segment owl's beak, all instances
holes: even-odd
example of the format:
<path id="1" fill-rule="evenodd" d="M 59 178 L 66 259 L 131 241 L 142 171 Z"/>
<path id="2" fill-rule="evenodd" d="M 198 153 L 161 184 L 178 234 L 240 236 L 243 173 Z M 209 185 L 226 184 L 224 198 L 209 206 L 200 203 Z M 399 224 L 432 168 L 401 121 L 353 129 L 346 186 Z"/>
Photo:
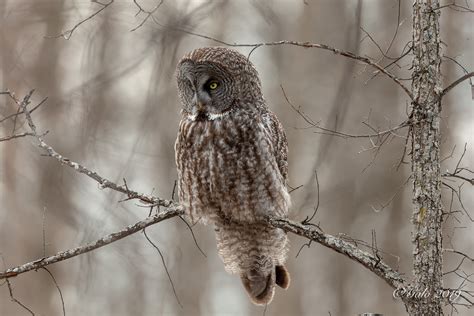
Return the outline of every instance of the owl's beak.
<path id="1" fill-rule="evenodd" d="M 205 112 L 205 104 L 201 101 L 197 101 L 196 106 L 198 112 Z"/>
<path id="2" fill-rule="evenodd" d="M 194 104 L 196 112 L 201 113 L 202 113 L 206 112 L 206 108 L 207 104 L 205 97 L 198 92 L 198 93 L 195 94 L 194 99 Z"/>
<path id="3" fill-rule="evenodd" d="M 196 120 L 200 121 L 205 119 L 207 115 L 206 107 L 206 103 L 197 95 L 194 96 L 193 104 L 192 113 Z"/>

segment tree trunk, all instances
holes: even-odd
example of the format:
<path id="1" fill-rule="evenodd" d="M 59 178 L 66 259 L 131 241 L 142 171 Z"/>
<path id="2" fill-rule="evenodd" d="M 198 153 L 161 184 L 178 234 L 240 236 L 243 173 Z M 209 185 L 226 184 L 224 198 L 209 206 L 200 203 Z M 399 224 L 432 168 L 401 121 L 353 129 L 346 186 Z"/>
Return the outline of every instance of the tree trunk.
<path id="1" fill-rule="evenodd" d="M 442 315 L 442 300 L 438 294 L 442 287 L 442 214 L 441 191 L 440 152 L 440 118 L 441 104 L 439 96 L 441 91 L 441 80 L 440 67 L 441 61 L 439 19 L 440 13 L 438 0 L 415 0 L 413 7 L 413 47 L 414 57 L 412 66 L 413 70 L 412 93 L 414 97 L 412 104 L 412 168 L 414 184 L 413 189 L 413 202 L 414 206 L 412 222 L 414 226 L 412 239 L 413 247 L 413 291 L 423 297 L 416 297 L 407 303 L 407 309 L 410 315 Z"/>

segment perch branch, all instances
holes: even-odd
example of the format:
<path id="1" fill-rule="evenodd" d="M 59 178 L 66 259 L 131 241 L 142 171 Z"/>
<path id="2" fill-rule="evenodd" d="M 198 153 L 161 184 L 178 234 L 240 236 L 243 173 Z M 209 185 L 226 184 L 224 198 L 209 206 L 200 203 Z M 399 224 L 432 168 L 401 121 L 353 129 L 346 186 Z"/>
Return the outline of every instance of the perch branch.
<path id="1" fill-rule="evenodd" d="M 270 217 L 268 222 L 273 226 L 309 239 L 346 256 L 347 257 L 359 263 L 374 273 L 381 278 L 393 288 L 401 288 L 405 286 L 405 281 L 402 276 L 398 272 L 394 270 L 375 255 L 364 251 L 352 244 L 332 235 L 323 233 L 313 226 L 305 225 L 285 219 Z"/>
<path id="2" fill-rule="evenodd" d="M 316 228 L 310 225 L 305 225 L 287 219 L 275 218 L 269 218 L 269 223 L 273 226 L 309 239 L 342 254 L 355 261 L 361 264 L 381 278 L 393 288 L 399 288 L 404 286 L 405 282 L 401 275 L 390 267 L 375 255 L 362 250 L 353 244 L 338 237 L 323 233 Z M 119 231 L 105 236 L 93 242 L 75 248 L 60 252 L 54 255 L 23 264 L 0 273 L 0 279 L 6 279 L 33 270 L 37 270 L 51 264 L 66 260 L 71 258 L 94 250 L 124 238 L 140 231 L 147 227 L 170 218 L 184 214 L 182 207 L 176 204 L 158 213 L 132 225 L 130 225 Z"/>
<path id="3" fill-rule="evenodd" d="M 69 166 L 78 172 L 85 174 L 99 183 L 102 187 L 106 187 L 142 201 L 149 204 L 164 206 L 165 209 L 156 214 L 116 232 L 112 233 L 85 245 L 59 252 L 54 255 L 46 257 L 11 268 L 0 273 L 0 279 L 6 279 L 32 270 L 36 270 L 61 261 L 92 251 L 140 231 L 149 226 L 173 217 L 184 215 L 184 209 L 177 203 L 172 201 L 149 196 L 130 190 L 126 184 L 120 186 L 104 178 L 97 173 L 88 169 L 77 163 L 71 161 L 58 153 L 44 141 L 43 137 L 37 133 L 37 128 L 27 107 L 34 91 L 32 89 L 18 104 L 25 116 L 31 131 L 39 142 L 39 147 L 61 163 Z M 395 288 L 402 287 L 405 282 L 401 275 L 382 261 L 380 257 L 362 250 L 355 245 L 338 237 L 323 233 L 315 225 L 298 223 L 287 219 L 275 218 L 268 218 L 269 223 L 273 226 L 309 239 L 342 254 L 366 267 L 384 280 L 391 286 Z"/>

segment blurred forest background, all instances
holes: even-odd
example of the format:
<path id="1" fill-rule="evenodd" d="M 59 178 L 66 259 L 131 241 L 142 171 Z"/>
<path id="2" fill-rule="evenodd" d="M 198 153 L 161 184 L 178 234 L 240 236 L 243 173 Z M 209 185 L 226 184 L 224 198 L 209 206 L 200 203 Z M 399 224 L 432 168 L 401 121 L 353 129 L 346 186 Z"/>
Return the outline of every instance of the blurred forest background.
<path id="1" fill-rule="evenodd" d="M 32 115 L 40 131 L 50 130 L 46 139 L 58 152 L 119 183 L 124 177 L 132 189 L 170 199 L 176 175 L 173 146 L 180 116 L 174 76 L 175 65 L 183 54 L 197 47 L 219 45 L 212 41 L 177 30 L 183 29 L 234 43 L 254 43 L 287 39 L 320 43 L 380 59 L 380 51 L 361 29 L 366 30 L 385 52 L 398 28 L 389 56 L 398 57 L 411 39 L 411 1 L 400 1 L 393 0 L 375 1 L 283 1 L 256 0 L 226 1 L 165 1 L 143 25 L 132 32 L 147 16 L 132 0 L 118 0 L 74 30 L 69 40 L 57 36 L 103 7 L 87 0 L 0 0 L 0 90 L 10 89 L 20 98 L 34 88 L 33 104 L 48 96 L 47 102 Z M 375 230 L 378 247 L 387 252 L 383 259 L 406 274 L 411 275 L 411 184 L 404 185 L 410 173 L 410 164 L 395 168 L 403 153 L 405 130 L 385 144 L 371 165 L 375 153 L 368 139 L 344 139 L 315 133 L 288 104 L 279 85 L 283 86 L 290 101 L 323 126 L 353 134 L 371 133 L 364 121 L 383 130 L 406 120 L 408 98 L 398 86 L 381 75 L 373 78 L 373 68 L 323 50 L 279 46 L 258 48 L 250 57 L 261 75 L 265 97 L 282 122 L 289 138 L 290 185 L 303 187 L 293 192 L 292 219 L 301 220 L 312 213 L 317 197 L 314 171 L 318 173 L 320 188 L 320 206 L 314 221 L 330 234 L 343 234 L 370 242 Z M 207 259 L 199 253 L 185 224 L 176 218 L 148 228 L 148 234 L 162 251 L 183 308 L 177 304 L 157 251 L 139 233 L 99 250 L 50 266 L 63 294 L 67 315 L 263 315 L 263 308 L 251 305 L 237 277 L 228 275 L 218 257 L 212 228 L 199 225 L 193 229 Z M 149 209 L 137 207 L 135 202 L 118 202 L 125 197 L 114 191 L 100 190 L 94 182 L 42 154 L 33 138 L 22 138 L 0 144 L 0 238 L 1 270 L 42 257 L 44 229 L 47 255 L 92 241 L 146 217 Z M 405 315 L 404 304 L 392 297 L 392 289 L 367 269 L 332 251 L 315 244 L 296 255 L 306 240 L 290 234 L 292 247 L 287 261 L 293 282 L 287 292 L 278 289 L 273 302 L 266 310 L 266 315 L 351 315 L 371 311 L 392 315 Z M 453 168 L 466 142 L 469 146 L 463 164 L 474 166 L 474 108 L 468 83 L 461 84 L 443 100 L 443 156 L 449 156 L 455 144 L 454 157 L 445 161 L 443 168 Z M 444 53 L 472 71 L 474 67 L 473 15 L 446 8 L 442 10 L 441 25 Z M 11 279 L 15 297 L 39 315 L 62 315 L 59 293 L 46 271 L 36 271 Z M 445 230 L 445 247 L 473 252 L 473 224 L 464 217 L 462 222 L 448 221 Z M 0 283 L 0 315 L 23 315 L 28 314 L 10 300 L 6 283 Z M 464 73 L 460 67 L 446 57 L 442 64 L 445 86 Z M 410 78 L 410 54 L 391 70 L 402 78 Z M 15 111 L 15 105 L 4 95 L 0 100 L 1 118 Z M 474 213 L 474 189 L 464 188 L 464 205 Z M 159 2 L 142 0 L 137 2 L 146 10 L 152 10 Z M 11 121 L 0 125 L 1 136 L 11 133 Z M 445 257 L 445 271 L 453 269 L 458 261 Z M 446 286 L 459 287 L 459 279 L 447 279 Z M 445 204 L 450 203 L 450 193 L 446 189 Z M 246 55 L 251 48 L 237 48 Z M 460 309 L 459 316 L 470 312 Z M 466 263 L 466 272 L 474 268 Z"/>

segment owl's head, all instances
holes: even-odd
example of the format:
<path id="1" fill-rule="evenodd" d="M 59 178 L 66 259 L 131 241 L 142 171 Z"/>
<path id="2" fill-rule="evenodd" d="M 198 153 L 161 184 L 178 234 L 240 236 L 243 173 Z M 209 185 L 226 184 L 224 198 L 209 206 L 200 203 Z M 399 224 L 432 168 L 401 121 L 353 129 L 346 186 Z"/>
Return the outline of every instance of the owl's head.
<path id="1" fill-rule="evenodd" d="M 263 99 L 260 82 L 257 71 L 248 59 L 243 55 L 233 50 L 221 47 L 206 47 L 197 49 L 185 55 L 178 64 L 176 72 L 179 96 L 181 101 L 184 113 L 195 120 L 211 120 L 222 117 L 238 107 L 258 106 Z"/>

